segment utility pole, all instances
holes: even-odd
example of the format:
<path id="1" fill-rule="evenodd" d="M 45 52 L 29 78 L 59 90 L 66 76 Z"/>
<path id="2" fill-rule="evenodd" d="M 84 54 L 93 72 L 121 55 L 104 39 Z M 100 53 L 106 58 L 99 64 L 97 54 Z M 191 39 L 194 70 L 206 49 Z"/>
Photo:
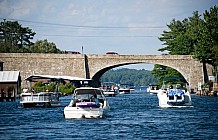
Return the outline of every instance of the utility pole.
<path id="1" fill-rule="evenodd" d="M 218 77 L 217 72 L 217 67 L 218 66 L 214 65 L 214 71 L 215 75 L 214 73 L 215 77 L 215 82 L 218 83 L 218 79 L 217 75 Z"/>
<path id="2" fill-rule="evenodd" d="M 4 17 L 3 21 L 4 21 L 3 25 L 4 23 L 3 27 L 4 25 L 3 29 L 5 30 L 3 30 L 4 38 L 4 43 L 6 46 L 6 27 L 5 23 L 6 19 Z"/>

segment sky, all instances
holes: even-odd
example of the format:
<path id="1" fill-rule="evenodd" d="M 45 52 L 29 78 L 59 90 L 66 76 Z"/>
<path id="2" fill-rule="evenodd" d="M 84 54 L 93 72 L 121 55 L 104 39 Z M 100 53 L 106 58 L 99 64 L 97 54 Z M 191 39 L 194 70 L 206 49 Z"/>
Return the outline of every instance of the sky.
<path id="1" fill-rule="evenodd" d="M 58 49 L 72 51 L 78 51 L 82 53 L 82 47 L 84 54 L 104 54 L 110 51 L 116 52 L 120 54 L 135 55 L 153 55 L 164 53 L 157 50 L 163 47 L 162 42 L 158 39 L 164 31 L 168 30 L 167 26 L 173 19 L 180 20 L 191 17 L 194 11 L 198 11 L 200 15 L 213 6 L 218 5 L 218 0 L 0 0 L 0 20 L 17 21 L 24 27 L 29 27 L 32 31 L 36 32 L 33 42 L 46 39 L 50 42 L 55 43 Z M 152 69 L 154 65 L 131 65 L 125 68 L 148 69 Z"/>

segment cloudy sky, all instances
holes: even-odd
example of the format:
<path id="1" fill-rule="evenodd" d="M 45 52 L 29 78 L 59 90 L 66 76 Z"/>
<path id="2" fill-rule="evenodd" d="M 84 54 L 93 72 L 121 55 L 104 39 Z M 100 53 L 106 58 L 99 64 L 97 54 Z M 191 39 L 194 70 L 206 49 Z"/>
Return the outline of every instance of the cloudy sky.
<path id="1" fill-rule="evenodd" d="M 218 0 L 0 0 L 0 20 L 6 19 L 12 21 L 16 20 L 25 27 L 31 28 L 36 34 L 33 41 L 46 39 L 50 42 L 54 42 L 58 48 L 62 50 L 77 51 L 81 52 L 82 45 L 86 54 L 104 54 L 109 51 L 117 52 L 120 54 L 162 54 L 156 50 L 162 47 L 162 43 L 158 39 L 163 31 L 167 29 L 166 25 L 170 23 L 174 17 L 177 20 L 182 20 L 191 16 L 194 11 L 198 11 L 201 15 L 205 11 L 218 4 Z"/>

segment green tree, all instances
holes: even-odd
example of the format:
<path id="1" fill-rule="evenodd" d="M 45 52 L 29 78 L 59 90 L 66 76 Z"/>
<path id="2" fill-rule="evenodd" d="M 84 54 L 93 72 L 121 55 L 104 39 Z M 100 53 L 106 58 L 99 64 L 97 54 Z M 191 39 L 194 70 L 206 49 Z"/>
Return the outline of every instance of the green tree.
<path id="1" fill-rule="evenodd" d="M 193 12 L 193 16 L 185 19 L 182 22 L 178 20 L 173 19 L 171 23 L 168 25 L 169 31 L 164 31 L 161 37 L 159 37 L 160 41 L 164 42 L 165 47 L 159 49 L 159 51 L 169 51 L 169 54 L 184 55 L 195 55 L 193 56 L 202 62 L 205 62 L 213 65 L 214 61 L 214 57 L 215 55 L 212 49 L 215 44 L 217 44 L 218 40 L 218 7 L 216 6 L 215 6 L 210 9 L 210 11 L 205 11 L 203 19 L 199 18 L 201 17 L 198 13 L 197 11 Z"/>
<path id="2" fill-rule="evenodd" d="M 204 34 L 204 38 L 207 38 L 204 40 L 202 38 L 201 42 L 203 42 L 202 44 L 205 42 L 203 41 L 208 41 L 209 42 L 208 44 L 208 48 L 210 48 L 210 52 L 207 53 L 211 53 L 209 60 L 208 58 L 209 62 L 208 62 L 210 65 L 210 61 L 212 65 L 217 66 L 217 63 L 216 63 L 218 55 L 217 53 L 218 41 L 218 6 L 215 6 L 210 8 L 210 11 L 208 11 L 206 10 L 204 14 L 203 13 L 205 24 L 206 30 L 206 34 Z"/>
<path id="3" fill-rule="evenodd" d="M 162 44 L 166 47 L 164 47 L 159 49 L 158 51 L 167 51 L 170 53 L 168 54 L 176 55 L 174 54 L 181 55 L 185 55 L 189 54 L 194 51 L 193 42 L 189 34 L 187 33 L 187 29 L 189 25 L 188 20 L 189 19 L 184 19 L 182 22 L 178 20 L 173 19 L 169 25 L 166 26 L 169 28 L 169 31 L 164 31 L 161 37 L 159 37 L 159 40 L 165 43 Z"/>
<path id="4" fill-rule="evenodd" d="M 51 92 L 55 92 L 56 90 L 57 83 L 55 82 L 50 82 L 50 83 L 45 85 L 45 90 L 47 90 Z"/>
<path id="5" fill-rule="evenodd" d="M 164 31 L 160 38 L 159 39 L 164 42 L 165 47 L 159 49 L 159 51 L 168 51 L 170 55 L 171 54 L 182 55 L 193 55 L 193 57 L 197 59 L 201 62 L 203 63 L 203 67 L 207 63 L 212 65 L 216 68 L 217 67 L 216 62 L 217 54 L 213 50 L 217 48 L 215 47 L 218 43 L 218 7 L 216 6 L 210 8 L 210 12 L 206 10 L 203 14 L 203 19 L 198 13 L 198 11 L 193 12 L 193 16 L 188 18 L 186 18 L 182 21 L 177 20 L 177 22 L 174 18 L 171 23 L 168 25 L 169 31 Z M 207 74 L 205 69 L 204 67 L 205 76 L 205 82 L 207 82 Z M 213 70 L 216 71 L 215 69 Z"/>
<path id="6" fill-rule="evenodd" d="M 154 67 L 154 68 L 151 73 L 156 77 L 158 77 L 158 81 L 157 83 L 158 85 L 162 85 L 162 81 L 163 82 L 165 78 L 170 77 L 178 77 L 179 79 L 183 79 L 180 81 L 186 81 L 182 75 L 178 71 L 174 69 L 169 67 L 156 64 Z"/>
<path id="7" fill-rule="evenodd" d="M 36 82 L 34 86 L 33 85 L 32 89 L 33 87 L 36 92 L 40 92 L 45 91 L 45 87 L 41 81 L 37 81 L 39 82 Z"/>
<path id="8" fill-rule="evenodd" d="M 31 41 L 36 33 L 32 31 L 33 30 L 28 27 L 24 27 L 16 21 L 3 21 L 5 22 L 0 22 L 0 52 L 7 53 L 25 52 L 28 52 L 28 49 L 25 48 L 33 44 Z"/>
<path id="9" fill-rule="evenodd" d="M 73 84 L 68 83 L 64 84 L 60 84 L 59 87 L 61 93 L 63 94 L 67 94 L 68 95 L 72 94 L 75 89 L 75 86 L 71 85 Z"/>
<path id="10" fill-rule="evenodd" d="M 214 59 L 214 64 L 213 75 L 215 76 L 215 80 L 217 84 L 218 82 L 218 74 L 217 70 L 218 62 L 218 43 L 214 45 L 212 49 L 212 51 L 213 51 L 215 56 Z"/>
<path id="11" fill-rule="evenodd" d="M 48 40 L 46 39 L 42 40 L 37 40 L 34 45 L 31 45 L 28 49 L 31 51 L 29 52 L 36 53 L 61 53 L 61 50 L 57 48 L 55 44 L 52 42 L 48 42 Z"/>

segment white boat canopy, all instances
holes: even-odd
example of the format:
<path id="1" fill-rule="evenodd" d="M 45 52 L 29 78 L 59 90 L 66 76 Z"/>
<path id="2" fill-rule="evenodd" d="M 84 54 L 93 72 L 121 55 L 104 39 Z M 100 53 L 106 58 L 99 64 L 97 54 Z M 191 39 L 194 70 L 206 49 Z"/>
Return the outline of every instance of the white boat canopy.
<path id="1" fill-rule="evenodd" d="M 65 76 L 60 76 L 46 75 L 32 75 L 26 78 L 25 79 L 25 80 L 30 81 L 33 79 L 51 79 L 62 80 L 77 81 L 91 81 L 92 79 L 81 78 L 79 77 Z"/>

